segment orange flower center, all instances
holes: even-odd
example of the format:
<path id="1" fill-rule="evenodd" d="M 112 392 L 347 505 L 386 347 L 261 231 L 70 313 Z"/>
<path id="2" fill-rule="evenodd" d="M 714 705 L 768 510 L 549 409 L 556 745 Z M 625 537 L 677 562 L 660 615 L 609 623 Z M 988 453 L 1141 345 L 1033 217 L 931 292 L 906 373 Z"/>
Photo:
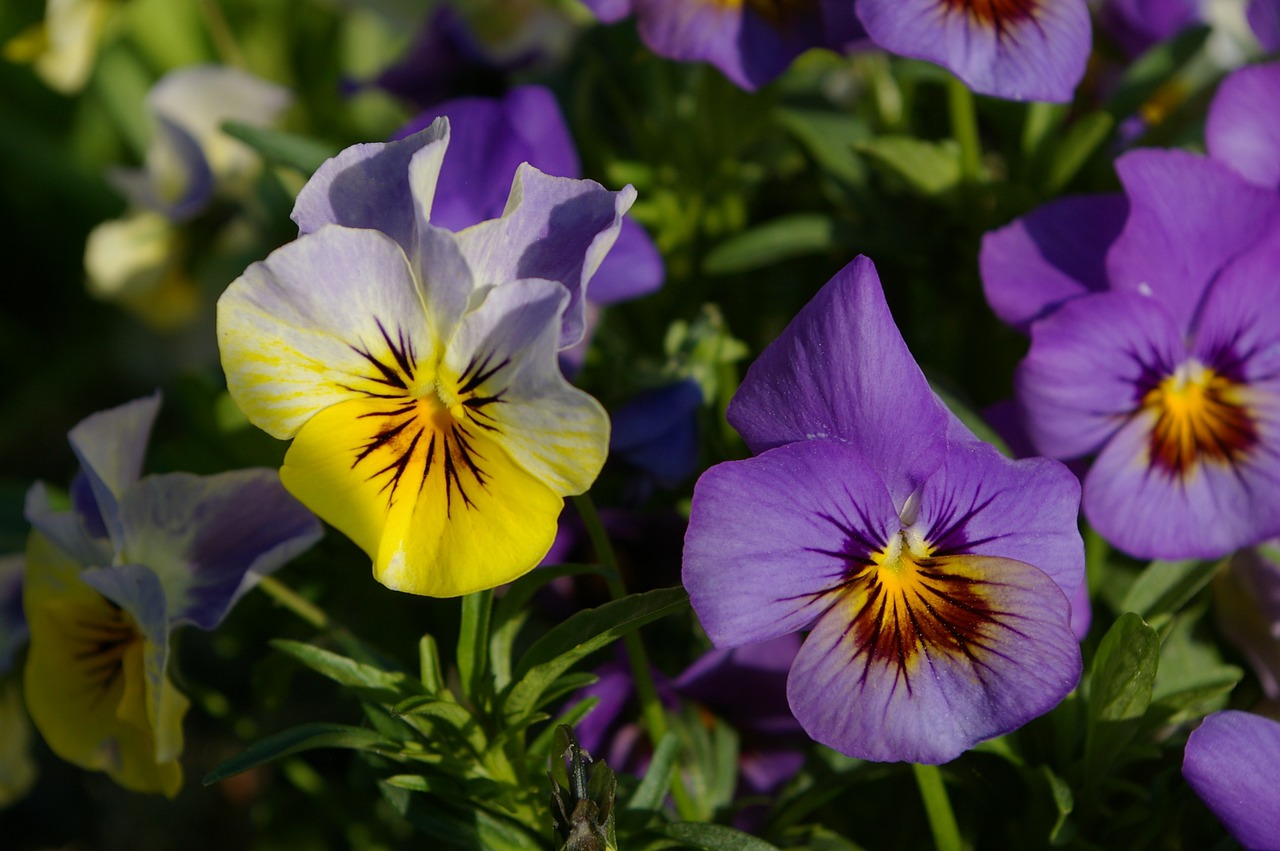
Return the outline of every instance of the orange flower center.
<path id="1" fill-rule="evenodd" d="M 1185 363 L 1145 393 L 1141 401 L 1142 408 L 1155 414 L 1156 419 L 1148 439 L 1151 464 L 1172 478 L 1185 478 L 1202 462 L 1223 465 L 1238 464 L 1259 441 L 1258 423 L 1244 401 L 1244 385 L 1193 360 Z"/>

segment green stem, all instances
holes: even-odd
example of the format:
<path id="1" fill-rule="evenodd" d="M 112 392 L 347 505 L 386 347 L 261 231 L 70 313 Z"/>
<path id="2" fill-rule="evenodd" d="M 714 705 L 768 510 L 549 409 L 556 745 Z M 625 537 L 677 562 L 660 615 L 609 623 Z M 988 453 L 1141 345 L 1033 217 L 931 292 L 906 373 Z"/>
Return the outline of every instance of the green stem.
<path id="1" fill-rule="evenodd" d="M 656 745 L 668 731 L 666 714 L 658 695 L 642 640 L 638 632 L 630 632 L 624 636 L 624 642 L 641 710 L 642 723 L 651 741 Z M 605 568 L 605 578 L 611 597 L 616 600 L 625 597 L 627 593 L 621 577 L 612 544 L 589 494 L 573 496 L 574 504 L 580 515 L 597 556 Z M 680 817 L 687 821 L 699 820 L 698 808 L 686 788 L 677 767 L 672 766 L 671 793 Z"/>
<path id="2" fill-rule="evenodd" d="M 259 582 L 256 586 L 278 603 L 318 630 L 325 630 L 332 626 L 332 622 L 324 611 L 272 576 L 265 576 Z"/>
<path id="3" fill-rule="evenodd" d="M 960 148 L 961 175 L 964 182 L 971 185 L 979 182 L 982 172 L 982 155 L 977 123 L 975 103 L 972 93 L 964 83 L 953 76 L 948 78 L 948 104 L 953 135 Z"/>
<path id="4" fill-rule="evenodd" d="M 948 798 L 939 768 L 935 765 L 913 764 L 913 771 L 925 808 L 937 851 L 961 851 L 962 847 L 959 830 Z"/>
<path id="5" fill-rule="evenodd" d="M 248 71 L 246 60 L 238 47 L 226 18 L 217 0 L 200 0 L 199 6 L 211 39 L 221 59 L 225 64 Z"/>

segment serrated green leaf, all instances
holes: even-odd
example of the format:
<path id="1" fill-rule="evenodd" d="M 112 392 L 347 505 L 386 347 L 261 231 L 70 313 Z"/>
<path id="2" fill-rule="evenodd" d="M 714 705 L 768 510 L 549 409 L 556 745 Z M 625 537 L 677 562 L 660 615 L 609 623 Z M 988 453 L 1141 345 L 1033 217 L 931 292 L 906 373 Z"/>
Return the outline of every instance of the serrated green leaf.
<path id="1" fill-rule="evenodd" d="M 1178 562 L 1152 561 L 1142 572 L 1129 589 L 1121 604 L 1122 610 L 1136 613 L 1148 621 L 1160 615 L 1175 613 L 1200 590 L 1211 581 L 1217 570 L 1218 562 L 1189 560 Z"/>
<path id="2" fill-rule="evenodd" d="M 336 149 L 328 144 L 312 138 L 237 122 L 225 122 L 222 126 L 223 132 L 243 142 L 258 152 L 268 163 L 290 167 L 309 177 L 328 159 L 337 154 Z"/>
<path id="3" fill-rule="evenodd" d="M 668 615 L 688 609 L 688 596 L 682 587 L 675 587 L 632 595 L 576 614 L 554 628 L 534 644 L 522 657 L 513 676 L 513 684 L 502 699 L 502 710 L 507 719 L 514 720 L 530 713 L 548 687 L 576 662 L 640 626 Z"/>
<path id="4" fill-rule="evenodd" d="M 329 723 L 311 723 L 288 729 L 251 744 L 244 752 L 218 765 L 204 777 L 203 783 L 207 786 L 226 778 L 291 754 L 318 748 L 337 748 L 386 753 L 398 753 L 398 746 L 373 730 Z"/>
<path id="5" fill-rule="evenodd" d="M 417 691 L 416 684 L 401 672 L 388 671 L 306 643 L 283 639 L 277 639 L 270 642 L 271 646 L 287 654 L 312 670 L 346 687 L 372 690 L 378 693 L 378 697 L 391 700 L 404 691 Z"/>
<path id="6" fill-rule="evenodd" d="M 707 275 L 733 274 L 755 270 L 795 257 L 826 252 L 836 245 L 836 229 L 834 220 L 828 215 L 816 213 L 798 213 L 775 219 L 738 234 L 721 243 L 708 252 L 703 261 L 702 270 Z"/>
<path id="7" fill-rule="evenodd" d="M 857 145 L 855 149 L 865 154 L 903 180 L 916 192 L 927 197 L 933 197 L 956 188 L 961 180 L 960 148 L 954 140 L 928 141 L 905 136 L 879 136 Z"/>
<path id="8" fill-rule="evenodd" d="M 738 830 L 720 825 L 697 822 L 678 822 L 666 826 L 663 832 L 693 848 L 703 851 L 779 851 L 777 846 Z"/>

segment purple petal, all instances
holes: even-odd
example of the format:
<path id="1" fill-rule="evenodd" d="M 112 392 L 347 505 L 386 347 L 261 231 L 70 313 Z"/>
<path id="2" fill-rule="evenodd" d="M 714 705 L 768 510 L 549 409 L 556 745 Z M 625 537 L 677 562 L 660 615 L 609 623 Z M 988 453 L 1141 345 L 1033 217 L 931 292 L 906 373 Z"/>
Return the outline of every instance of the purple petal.
<path id="1" fill-rule="evenodd" d="M 634 12 L 634 6 L 633 0 L 583 0 L 584 4 L 602 23 L 611 24 L 620 21 Z"/>
<path id="2" fill-rule="evenodd" d="M 111 564 L 113 558 L 113 546 L 105 537 L 99 538 L 92 535 L 78 512 L 54 509 L 46 485 L 37 481 L 27 492 L 24 505 L 24 517 L 34 530 L 49 540 L 57 549 L 80 565 L 99 566 Z"/>
<path id="3" fill-rule="evenodd" d="M 1091 44 L 1089 12 L 1084 0 L 1060 0 L 1054 3 L 995 3 L 960 0 L 857 0 L 856 11 L 871 38 L 882 48 L 901 55 L 931 61 L 946 67 L 977 93 L 1015 100 L 1069 101 L 1084 71 Z"/>
<path id="4" fill-rule="evenodd" d="M 25 558 L 19 554 L 0 557 L 0 677 L 10 669 L 14 656 L 21 647 L 27 643 L 28 630 L 23 608 L 23 575 L 25 567 Z"/>
<path id="5" fill-rule="evenodd" d="M 622 722 L 624 709 L 635 697 L 635 689 L 629 666 L 625 661 L 614 661 L 597 668 L 594 672 L 599 678 L 597 682 L 582 689 L 575 694 L 572 703 L 594 697 L 599 701 L 593 710 L 575 726 L 575 734 L 580 746 L 597 758 L 601 758 L 608 747 L 612 732 Z"/>
<path id="6" fill-rule="evenodd" d="M 91 487 L 99 511 L 109 533 L 118 546 L 120 527 L 117 501 L 126 489 L 139 479 L 152 427 L 162 400 L 158 393 L 90 416 L 76 425 L 68 434 L 70 444 Z"/>
<path id="7" fill-rule="evenodd" d="M 1099 23 L 1130 56 L 1135 56 L 1201 20 L 1200 5 L 1196 0 L 1107 0 L 1099 12 Z"/>
<path id="8" fill-rule="evenodd" d="M 1214 601 L 1217 626 L 1228 641 L 1237 647 L 1248 661 L 1264 693 L 1270 701 L 1280 700 L 1280 565 L 1275 560 L 1277 553 L 1275 547 L 1280 541 L 1270 541 L 1264 547 L 1241 549 L 1231 557 L 1227 570 L 1214 579 Z"/>
<path id="9" fill-rule="evenodd" d="M 601 264 L 592 282 L 589 297 L 596 304 L 606 305 L 641 297 L 659 289 L 665 277 L 665 268 L 660 254 L 645 230 L 631 218 L 623 218 L 616 242 Z"/>
<path id="10" fill-rule="evenodd" d="M 675 384 L 642 393 L 613 413 L 609 451 L 653 476 L 665 487 L 675 487 L 694 472 L 698 458 L 697 412 L 703 401 L 701 389 L 697 382 L 688 379 Z"/>
<path id="11" fill-rule="evenodd" d="M 168 597 L 168 620 L 173 623 L 192 623 L 205 630 L 216 626 L 234 603 L 263 577 L 314 544 L 323 533 L 316 518 L 283 489 L 275 470 L 255 469 L 228 472 L 206 477 L 177 473 L 148 477 L 131 489 L 120 507 L 129 556 L 149 566 L 159 576 Z"/>
<path id="12" fill-rule="evenodd" d="M 1244 68 L 1228 76 L 1221 84 L 1210 107 L 1205 128 L 1205 141 L 1209 154 L 1213 159 L 1228 165 L 1251 182 L 1273 190 L 1280 189 L 1280 115 L 1274 107 L 1280 99 L 1280 63 Z"/>
<path id="13" fill-rule="evenodd" d="M 622 218 L 636 196 L 631 186 L 614 193 L 591 181 L 549 176 L 526 164 L 520 167 L 511 188 L 511 195 L 503 218 L 486 221 L 458 233 L 458 241 L 479 286 L 503 284 L 521 278 L 542 278 L 560 283 L 570 292 L 570 302 L 563 319 L 560 348 L 579 342 L 585 331 L 585 288 L 616 239 Z"/>
<path id="14" fill-rule="evenodd" d="M 988 444 L 976 442 L 950 446 L 945 463 L 922 487 L 919 500 L 919 517 L 912 526 L 938 555 L 983 555 L 1015 560 L 1034 566 L 1050 577 L 1066 595 L 1074 594 L 1084 578 L 1084 552 L 1077 522 L 1080 498 L 1080 483 L 1061 463 L 1043 458 L 1009 460 Z"/>
<path id="15" fill-rule="evenodd" d="M 1272 53 L 1280 50 L 1280 0 L 1251 0 L 1247 10 L 1247 21 L 1265 52 Z"/>
<path id="16" fill-rule="evenodd" d="M 1092 611 L 1087 578 L 1082 580 L 1080 584 L 1071 596 L 1070 605 L 1070 624 L 1072 631 L 1078 640 L 1083 641 L 1088 634 L 1092 621 Z"/>
<path id="17" fill-rule="evenodd" d="M 1187 330 L 1212 277 L 1236 254 L 1280 223 L 1280 194 L 1250 184 L 1225 165 L 1184 151 L 1147 149 L 1129 152 L 1115 163 L 1130 202 L 1130 216 L 1106 259 L 1112 288 L 1151 293 L 1169 309 L 1180 329 Z"/>
<path id="18" fill-rule="evenodd" d="M 1075 299 L 1032 326 L 1032 347 L 1014 376 L 1018 401 L 1028 433 L 1039 452 L 1054 458 L 1071 458 L 1098 450 L 1140 405 L 1140 384 L 1154 367 L 1178 364 L 1186 357 L 1181 335 L 1164 303 L 1138 294 L 1109 292 Z"/>
<path id="19" fill-rule="evenodd" d="M 148 156 L 148 168 L 112 168 L 107 171 L 107 180 L 135 206 L 155 211 L 178 223 L 197 215 L 211 199 L 214 187 L 214 176 L 198 140 L 184 128 L 164 116 L 154 116 L 154 136 Z M 170 197 L 170 184 L 176 184 L 181 190 L 177 197 Z"/>
<path id="20" fill-rule="evenodd" d="M 856 448 L 836 441 L 814 440 L 785 445 L 750 459 L 720 464 L 703 473 L 695 487 L 684 551 L 683 581 L 700 621 L 716 647 L 730 647 L 773 638 L 807 628 L 831 604 L 825 595 L 843 582 L 850 561 L 886 544 L 899 525 L 897 511 L 879 477 Z"/>
<path id="21" fill-rule="evenodd" d="M 788 681 L 788 697 L 795 716 L 813 739 L 848 755 L 874 761 L 947 762 L 981 741 L 1009 732 L 1055 706 L 1077 684 L 1082 666 L 1079 646 L 1068 625 L 1068 601 L 1049 577 L 1029 565 L 1005 559 L 963 556 L 938 560 L 929 576 L 916 566 L 917 576 L 855 585 L 818 623 L 802 646 Z"/>
<path id="22" fill-rule="evenodd" d="M 775 736 L 798 732 L 800 728 L 786 701 L 786 680 L 801 644 L 800 636 L 789 634 L 774 639 L 727 649 L 714 649 L 706 653 L 676 679 L 674 685 L 679 695 L 699 702 L 730 722 L 740 733 Z M 750 700 L 743 700 L 743 694 L 750 694 Z"/>
<path id="23" fill-rule="evenodd" d="M 993 310 L 1002 321 L 1025 332 L 1032 321 L 1045 315 L 1067 300 L 1092 292 L 1104 291 L 1108 286 L 1105 264 L 1106 253 L 1121 231 L 1128 212 L 1128 203 L 1124 195 L 1065 197 L 1045 205 L 1004 227 L 985 234 L 979 259 L 985 295 Z"/>
<path id="24" fill-rule="evenodd" d="M 852 442 L 875 466 L 897 507 L 942 463 L 947 416 L 912 357 L 891 317 L 873 263 L 859 256 L 829 281 L 750 367 L 727 412 L 728 419 L 755 453 L 787 443 L 816 438 L 833 438 Z"/>
<path id="25" fill-rule="evenodd" d="M 1189 785 L 1239 842 L 1248 849 L 1273 849 L 1280 832 L 1280 722 L 1241 711 L 1224 711 L 1210 714 L 1188 738 L 1181 772 Z"/>
<path id="26" fill-rule="evenodd" d="M 435 163 L 433 171 L 438 172 L 440 159 L 448 145 L 449 127 L 447 121 L 439 121 L 417 134 L 396 142 L 359 144 L 348 148 L 321 165 L 299 193 L 291 217 L 298 224 L 300 235 L 309 234 L 327 224 L 339 224 L 354 228 L 370 228 L 387 234 L 411 254 L 420 204 L 429 212 L 434 194 L 434 174 L 429 175 L 430 190 L 419 196 L 413 190 L 409 179 L 410 163 L 421 150 L 432 149 L 423 162 Z"/>

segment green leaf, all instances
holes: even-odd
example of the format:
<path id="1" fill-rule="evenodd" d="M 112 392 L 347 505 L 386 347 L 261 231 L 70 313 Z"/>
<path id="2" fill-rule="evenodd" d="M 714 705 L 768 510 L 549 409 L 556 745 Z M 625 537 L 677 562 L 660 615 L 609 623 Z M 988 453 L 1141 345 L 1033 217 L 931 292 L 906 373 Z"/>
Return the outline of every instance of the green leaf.
<path id="1" fill-rule="evenodd" d="M 493 604 L 493 592 L 491 588 L 466 595 L 462 598 L 460 630 L 457 648 L 457 666 L 464 693 L 476 705 L 486 705 L 488 693 L 492 686 L 487 677 L 490 622 Z"/>
<path id="2" fill-rule="evenodd" d="M 834 220 L 828 215 L 816 213 L 798 213 L 775 219 L 735 235 L 711 249 L 703 259 L 702 272 L 709 275 L 721 275 L 752 271 L 796 257 L 827 252 L 836 245 L 836 229 Z"/>
<path id="3" fill-rule="evenodd" d="M 629 596 L 592 609 L 579 612 L 551 630 L 531 647 L 521 659 L 513 676 L 513 685 L 508 689 L 502 702 L 503 712 L 508 719 L 517 719 L 531 712 L 546 689 L 578 661 L 638 627 L 667 615 L 686 610 L 688 606 L 688 596 L 682 587 L 674 587 Z"/>
<path id="4" fill-rule="evenodd" d="M 650 763 L 639 785 L 625 806 L 629 810 L 645 810 L 656 811 L 662 804 L 668 792 L 668 783 L 680 746 L 677 734 L 673 731 L 667 731 L 654 750 Z"/>
<path id="5" fill-rule="evenodd" d="M 440 694 L 445 688 L 443 671 L 441 666 L 437 644 L 433 636 L 428 633 L 421 637 L 419 644 L 420 681 L 428 694 Z"/>
<path id="6" fill-rule="evenodd" d="M 237 122 L 225 122 L 222 126 L 223 132 L 243 142 L 258 152 L 268 163 L 290 167 L 309 177 L 328 159 L 338 152 L 328 144 L 312 138 Z"/>
<path id="7" fill-rule="evenodd" d="M 1116 121 L 1110 113 L 1098 111 L 1084 116 L 1072 124 L 1055 147 L 1048 166 L 1044 189 L 1050 194 L 1057 193 L 1070 182 L 1098 148 L 1109 136 Z"/>
<path id="8" fill-rule="evenodd" d="M 1049 790 L 1056 813 L 1056 819 L 1049 833 L 1050 843 L 1056 845 L 1063 837 L 1064 831 L 1068 823 L 1068 818 L 1074 809 L 1074 798 L 1069 784 L 1057 775 L 1047 765 L 1042 765 L 1040 769 L 1041 776 L 1045 781 Z"/>
<path id="9" fill-rule="evenodd" d="M 1107 765 L 1116 760 L 1137 731 L 1143 716 L 1151 702 L 1154 684 L 1159 664 L 1160 640 L 1155 630 L 1134 613 L 1126 613 L 1120 617 L 1102 639 L 1092 665 L 1088 681 L 1087 720 L 1085 755 L 1086 772 L 1094 781 Z"/>
<path id="10" fill-rule="evenodd" d="M 955 140 L 927 141 L 905 136 L 880 136 L 857 145 L 856 149 L 870 157 L 903 180 L 917 193 L 929 197 L 940 195 L 957 187 L 961 177 L 960 149 Z"/>
<path id="11" fill-rule="evenodd" d="M 417 685 L 401 672 L 384 670 L 306 643 L 283 639 L 277 639 L 270 642 L 271 646 L 287 654 L 311 669 L 347 687 L 372 690 L 379 699 L 393 700 L 405 690 L 417 691 Z"/>
<path id="12" fill-rule="evenodd" d="M 414 793 L 408 789 L 380 781 L 379 789 L 393 808 L 420 832 L 427 842 L 423 847 L 456 849 L 460 851 L 527 851 L 546 847 L 546 842 L 527 827 L 502 814 L 494 812 L 481 804 L 482 799 L 473 799 L 473 806 L 464 808 L 450 806 L 433 797 Z"/>
<path id="13" fill-rule="evenodd" d="M 1176 613 L 1199 591 L 1211 581 L 1220 563 L 1209 561 L 1188 560 L 1176 562 L 1152 561 L 1142 572 L 1128 591 L 1121 604 L 1122 610 L 1136 613 L 1149 621 L 1160 615 Z"/>
<path id="14" fill-rule="evenodd" d="M 515 640 L 528 615 L 529 609 L 528 605 L 534 594 L 549 583 L 560 577 L 584 575 L 600 575 L 605 571 L 601 566 L 565 564 L 544 566 L 523 576 L 512 583 L 495 605 L 492 616 L 489 654 L 495 691 L 502 691 L 511 681 L 511 661 Z"/>
<path id="15" fill-rule="evenodd" d="M 207 786 L 229 777 L 291 754 L 318 748 L 340 748 L 383 753 L 399 753 L 398 746 L 370 729 L 328 723 L 311 723 L 288 729 L 253 743 L 242 753 L 218 765 L 204 777 L 203 784 Z"/>
<path id="16" fill-rule="evenodd" d="M 854 153 L 854 145 L 866 138 L 867 134 L 848 113 L 819 110 L 783 108 L 776 112 L 777 123 L 792 134 L 806 149 L 821 169 L 847 183 L 858 184 L 865 182 L 865 170 L 862 163 Z"/>
<path id="17" fill-rule="evenodd" d="M 738 830 L 720 825 L 697 822 L 678 822 L 666 826 L 663 833 L 701 851 L 779 851 L 777 846 Z"/>

